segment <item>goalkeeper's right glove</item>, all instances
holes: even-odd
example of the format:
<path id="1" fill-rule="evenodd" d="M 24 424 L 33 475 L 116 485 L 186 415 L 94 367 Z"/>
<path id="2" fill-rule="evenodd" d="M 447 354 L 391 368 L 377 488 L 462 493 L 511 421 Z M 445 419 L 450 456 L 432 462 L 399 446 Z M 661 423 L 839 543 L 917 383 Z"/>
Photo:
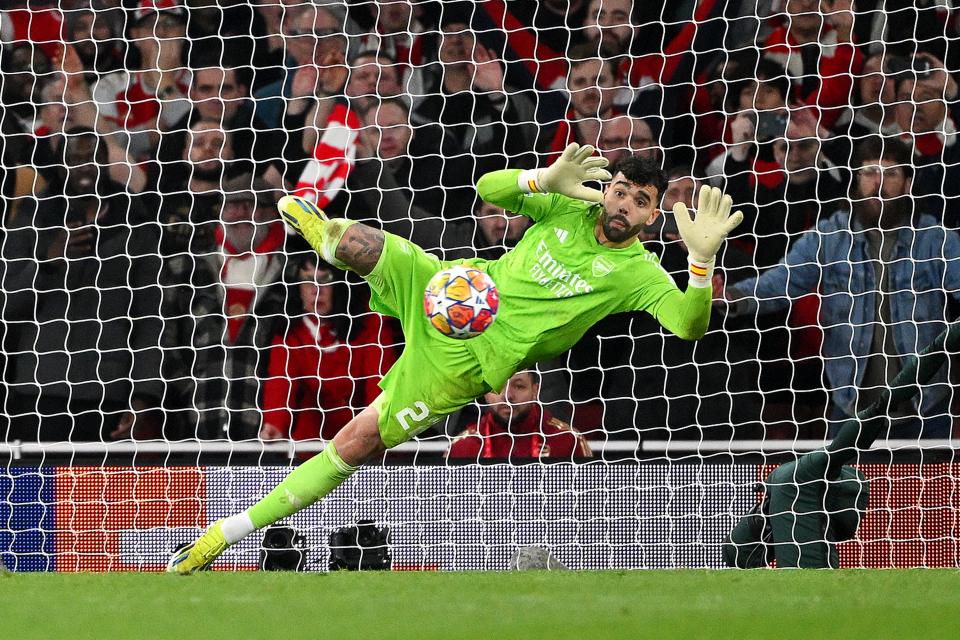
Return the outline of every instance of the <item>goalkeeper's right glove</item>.
<path id="1" fill-rule="evenodd" d="M 557 193 L 576 199 L 595 202 L 603 202 L 603 193 L 599 190 L 583 186 L 584 181 L 609 181 L 612 176 L 605 168 L 609 161 L 603 157 L 593 156 L 595 149 L 590 145 L 581 146 L 576 143 L 570 143 L 554 163 L 546 168 L 523 171 L 519 174 L 518 185 L 524 193 Z"/>

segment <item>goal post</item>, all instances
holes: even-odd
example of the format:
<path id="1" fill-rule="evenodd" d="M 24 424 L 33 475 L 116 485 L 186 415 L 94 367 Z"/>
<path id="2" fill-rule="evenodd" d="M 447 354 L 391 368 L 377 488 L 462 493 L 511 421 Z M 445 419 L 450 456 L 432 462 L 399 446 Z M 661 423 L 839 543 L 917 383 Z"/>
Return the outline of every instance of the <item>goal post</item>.
<path id="1" fill-rule="evenodd" d="M 251 506 L 298 464 L 317 453 L 379 393 L 378 383 L 403 351 L 400 323 L 372 311 L 366 282 L 324 261 L 285 226 L 274 205 L 283 194 L 297 194 L 333 216 L 357 220 L 411 240 L 442 259 L 501 259 L 536 222 L 479 200 L 474 185 L 488 171 L 547 167 L 571 141 L 591 145 L 612 164 L 633 154 L 656 160 L 667 178 L 658 218 L 639 232 L 648 259 L 657 261 L 683 291 L 687 285 L 687 251 L 670 210 L 677 201 L 695 210 L 700 185 L 721 187 L 747 215 L 718 257 L 710 326 L 700 341 L 681 341 L 644 312 L 611 315 L 595 325 L 568 353 L 535 364 L 525 395 L 487 396 L 364 468 L 327 498 L 287 521 L 305 537 L 308 570 L 329 570 L 331 534 L 367 520 L 387 529 L 394 570 L 504 570 L 524 547 L 543 547 L 570 569 L 723 568 L 725 536 L 759 503 L 770 472 L 829 445 L 839 426 L 894 388 L 890 424 L 850 460 L 869 485 L 869 500 L 855 537 L 835 542 L 841 567 L 960 567 L 954 341 L 934 342 L 955 319 L 960 286 L 958 20 L 949 3 L 884 11 L 884 3 L 804 2 L 457 1 L 269 0 L 254 3 L 49 0 L 5 3 L 0 13 L 0 188 L 0 365 L 0 566 L 13 571 L 162 571 L 170 551 L 216 520 Z M 257 533 L 225 553 L 214 569 L 258 570 L 264 537 Z M 548 235 L 560 246 L 572 231 L 558 225 Z M 557 274 L 552 291 L 574 293 Z M 920 362 L 919 377 L 895 378 Z M 584 278 L 606 276 L 603 262 Z"/>

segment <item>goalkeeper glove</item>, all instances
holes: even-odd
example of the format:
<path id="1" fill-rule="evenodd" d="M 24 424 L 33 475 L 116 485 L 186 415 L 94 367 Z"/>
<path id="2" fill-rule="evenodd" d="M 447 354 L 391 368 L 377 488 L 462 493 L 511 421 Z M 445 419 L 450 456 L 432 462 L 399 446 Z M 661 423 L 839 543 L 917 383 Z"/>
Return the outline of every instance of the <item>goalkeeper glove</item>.
<path id="1" fill-rule="evenodd" d="M 606 158 L 593 156 L 595 149 L 590 145 L 581 146 L 576 143 L 571 143 L 565 149 L 559 158 L 547 168 L 522 171 L 517 181 L 521 190 L 526 193 L 558 193 L 571 198 L 595 202 L 603 202 L 603 193 L 599 190 L 583 186 L 583 181 L 609 181 L 612 175 L 603 168 L 609 164 Z"/>
<path id="2" fill-rule="evenodd" d="M 722 194 L 721 189 L 703 185 L 699 191 L 698 204 L 695 218 L 691 219 L 688 209 L 681 201 L 673 204 L 673 211 L 680 236 L 687 248 L 690 267 L 691 284 L 695 286 L 709 286 L 712 275 L 716 253 L 727 236 L 743 219 L 742 211 L 737 211 L 731 215 L 732 199 L 727 195 Z"/>

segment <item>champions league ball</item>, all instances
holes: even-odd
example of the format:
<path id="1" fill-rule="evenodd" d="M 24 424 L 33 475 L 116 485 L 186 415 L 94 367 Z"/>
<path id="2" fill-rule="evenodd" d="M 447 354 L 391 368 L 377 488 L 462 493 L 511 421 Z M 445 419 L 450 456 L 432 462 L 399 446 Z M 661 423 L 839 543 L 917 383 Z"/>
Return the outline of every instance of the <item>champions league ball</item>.
<path id="1" fill-rule="evenodd" d="M 424 298 L 424 307 L 427 318 L 433 327 L 446 336 L 457 339 L 466 339 L 474 337 L 485 331 L 495 319 L 499 304 L 498 292 L 495 284 L 487 274 L 471 266 L 454 266 L 447 269 L 442 270 L 432 277 L 427 286 Z"/>

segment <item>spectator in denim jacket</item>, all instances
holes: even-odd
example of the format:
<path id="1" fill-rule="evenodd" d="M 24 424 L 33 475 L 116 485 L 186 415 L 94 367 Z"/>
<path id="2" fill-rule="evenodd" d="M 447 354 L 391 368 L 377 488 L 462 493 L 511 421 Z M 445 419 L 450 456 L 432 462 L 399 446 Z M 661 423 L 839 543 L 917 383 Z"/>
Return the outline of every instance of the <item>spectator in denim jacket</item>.
<path id="1" fill-rule="evenodd" d="M 870 138 L 861 143 L 857 174 L 849 210 L 843 208 L 798 239 L 782 262 L 758 276 L 726 289 L 725 298 L 731 302 L 728 314 L 765 313 L 786 309 L 795 298 L 818 291 L 821 297 L 820 319 L 824 334 L 822 353 L 832 401 L 831 420 L 845 420 L 875 400 L 900 368 L 902 358 L 918 352 L 941 332 L 948 321 L 947 294 L 960 298 L 960 238 L 952 231 L 944 229 L 931 215 L 912 216 L 910 150 L 899 141 Z M 914 399 L 911 407 L 889 409 L 899 437 L 949 437 L 951 422 L 949 414 L 951 395 L 945 367 Z"/>

